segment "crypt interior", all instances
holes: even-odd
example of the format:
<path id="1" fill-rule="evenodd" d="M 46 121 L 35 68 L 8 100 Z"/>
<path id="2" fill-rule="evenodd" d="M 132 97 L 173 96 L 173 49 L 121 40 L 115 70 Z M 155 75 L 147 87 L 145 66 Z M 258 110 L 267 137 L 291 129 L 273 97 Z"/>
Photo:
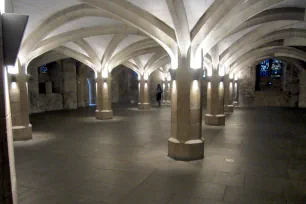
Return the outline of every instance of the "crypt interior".
<path id="1" fill-rule="evenodd" d="M 306 0 L 65 0 L 0 0 L 1 21 L 0 42 L 0 82 L 1 190 L 0 204 L 207 204 L 306 204 Z M 161 92 L 160 107 L 156 96 Z"/>

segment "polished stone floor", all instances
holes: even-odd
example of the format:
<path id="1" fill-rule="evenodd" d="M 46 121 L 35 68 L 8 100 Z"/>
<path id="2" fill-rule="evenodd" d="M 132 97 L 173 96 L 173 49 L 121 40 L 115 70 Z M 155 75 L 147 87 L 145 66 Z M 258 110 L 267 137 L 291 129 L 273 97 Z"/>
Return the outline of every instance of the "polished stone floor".
<path id="1" fill-rule="evenodd" d="M 137 204 L 209 204 L 213 203 L 222 204 L 228 203 L 255 204 L 273 203 L 277 204 L 288 203 L 306 203 L 306 110 L 269 108 L 237 108 L 233 114 L 228 116 L 226 127 L 215 127 L 203 126 L 203 135 L 205 139 L 205 159 L 201 161 L 189 162 L 178 162 L 167 158 L 167 139 L 170 134 L 170 107 L 165 107 L 148 111 L 139 111 L 132 107 L 115 107 L 114 112 L 116 116 L 114 120 L 108 121 L 98 121 L 94 119 L 94 107 L 70 111 L 63 111 L 40 114 L 31 117 L 34 139 L 26 142 L 15 142 L 15 151 L 19 196 L 19 204 L 104 204 L 108 203 Z"/>

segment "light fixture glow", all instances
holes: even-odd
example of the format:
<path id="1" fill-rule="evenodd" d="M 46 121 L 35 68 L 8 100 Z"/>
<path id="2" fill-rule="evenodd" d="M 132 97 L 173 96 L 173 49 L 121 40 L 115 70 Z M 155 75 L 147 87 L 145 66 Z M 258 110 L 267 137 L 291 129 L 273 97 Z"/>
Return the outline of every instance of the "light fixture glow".
<path id="1" fill-rule="evenodd" d="M 172 87 L 173 90 L 176 90 L 176 80 L 173 80 Z"/>
<path id="2" fill-rule="evenodd" d="M 195 91 L 197 91 L 199 89 L 199 85 L 197 80 L 194 80 L 192 85 L 192 89 Z"/>
<path id="3" fill-rule="evenodd" d="M 148 80 L 148 74 L 146 72 L 144 75 L 144 80 Z"/>
<path id="4" fill-rule="evenodd" d="M 5 13 L 5 0 L 0 0 L 0 8 L 1 14 Z"/>
<path id="5" fill-rule="evenodd" d="M 171 74 L 169 72 L 167 75 L 167 80 L 170 81 L 171 81 Z"/>
<path id="6" fill-rule="evenodd" d="M 239 78 L 239 75 L 237 74 L 235 74 L 235 80 L 236 82 Z"/>
<path id="7" fill-rule="evenodd" d="M 17 66 L 13 66 L 9 65 L 11 66 L 7 66 L 7 72 L 10 74 L 18 74 L 19 72 L 19 71 Z"/>
<path id="8" fill-rule="evenodd" d="M 106 79 L 107 77 L 108 79 L 108 71 L 107 70 L 103 70 L 102 73 L 102 78 Z"/>
<path id="9" fill-rule="evenodd" d="M 12 82 L 11 84 L 11 88 L 14 89 L 18 88 L 17 87 L 17 83 L 16 82 Z"/>

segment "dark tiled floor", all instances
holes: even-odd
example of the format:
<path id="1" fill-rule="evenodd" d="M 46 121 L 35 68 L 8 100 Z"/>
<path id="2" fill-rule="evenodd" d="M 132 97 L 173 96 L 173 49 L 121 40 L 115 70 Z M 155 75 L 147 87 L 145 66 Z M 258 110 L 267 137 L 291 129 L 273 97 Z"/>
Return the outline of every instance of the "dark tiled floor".
<path id="1" fill-rule="evenodd" d="M 269 108 L 236 109 L 234 114 L 228 116 L 226 127 L 203 127 L 203 135 L 205 139 L 205 159 L 201 161 L 189 162 L 178 162 L 167 158 L 167 140 L 170 134 L 170 107 L 143 112 L 131 107 L 114 107 L 116 118 L 111 121 L 98 121 L 94 119 L 94 108 L 81 109 L 76 111 L 63 111 L 40 114 L 31 117 L 34 139 L 27 142 L 15 142 L 16 163 L 20 204 L 101 204 L 105 203 L 140 204 L 163 203 L 171 204 L 206 203 L 211 204 L 240 203 L 244 204 L 255 203 L 261 204 L 268 203 L 306 203 L 306 110 Z"/>

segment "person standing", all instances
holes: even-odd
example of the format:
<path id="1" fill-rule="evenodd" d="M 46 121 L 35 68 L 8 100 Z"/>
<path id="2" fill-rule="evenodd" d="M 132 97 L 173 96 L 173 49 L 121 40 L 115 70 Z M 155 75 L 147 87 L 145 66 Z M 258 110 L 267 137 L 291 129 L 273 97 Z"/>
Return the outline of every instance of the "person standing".
<path id="1" fill-rule="evenodd" d="M 159 108 L 161 105 L 161 100 L 163 91 L 160 84 L 157 85 L 156 94 L 156 98 Z"/>

